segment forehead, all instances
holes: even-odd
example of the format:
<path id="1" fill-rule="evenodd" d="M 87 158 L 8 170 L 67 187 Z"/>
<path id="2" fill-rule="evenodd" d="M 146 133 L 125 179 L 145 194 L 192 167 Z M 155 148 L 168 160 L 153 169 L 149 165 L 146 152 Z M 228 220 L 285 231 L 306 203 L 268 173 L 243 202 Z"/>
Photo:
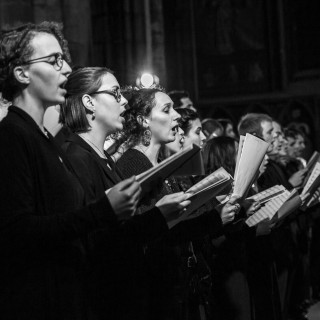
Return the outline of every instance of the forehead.
<path id="1" fill-rule="evenodd" d="M 30 45 L 33 47 L 34 51 L 31 57 L 31 59 L 33 59 L 44 56 L 50 55 L 50 54 L 59 52 L 62 53 L 62 50 L 60 45 L 58 41 L 53 35 L 46 33 L 37 33 L 34 37 L 30 42 Z"/>
<path id="2" fill-rule="evenodd" d="M 160 108 L 164 105 L 170 103 L 168 104 L 173 104 L 173 103 L 170 97 L 166 94 L 162 92 L 156 92 L 155 97 L 155 101 L 156 103 L 155 108 Z"/>
<path id="3" fill-rule="evenodd" d="M 180 99 L 183 105 L 187 106 L 188 105 L 192 105 L 193 104 L 190 98 L 188 97 L 184 97 Z"/>
<path id="4" fill-rule="evenodd" d="M 273 126 L 272 122 L 268 121 L 262 121 L 261 124 L 262 129 L 265 131 L 269 131 L 270 129 L 273 130 Z"/>
<path id="5" fill-rule="evenodd" d="M 276 122 L 272 122 L 273 128 L 274 131 L 277 132 L 281 132 L 282 131 L 281 128 L 280 124 Z"/>
<path id="6" fill-rule="evenodd" d="M 102 76 L 101 82 L 101 86 L 100 89 L 105 89 L 117 86 L 118 88 L 119 86 L 119 84 L 117 80 L 114 75 L 109 72 Z"/>
<path id="7" fill-rule="evenodd" d="M 192 120 L 192 127 L 194 128 L 198 128 L 198 127 L 202 128 L 201 122 L 199 118 L 198 118 L 194 120 Z"/>

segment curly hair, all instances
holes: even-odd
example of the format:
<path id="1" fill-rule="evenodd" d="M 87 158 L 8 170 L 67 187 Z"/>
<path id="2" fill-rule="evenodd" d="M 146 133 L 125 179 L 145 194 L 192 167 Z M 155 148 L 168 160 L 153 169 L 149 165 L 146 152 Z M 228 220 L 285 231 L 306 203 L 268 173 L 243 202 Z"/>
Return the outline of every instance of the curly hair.
<path id="1" fill-rule="evenodd" d="M 140 89 L 132 88 L 122 90 L 123 95 L 128 98 L 128 109 L 124 112 L 124 116 L 125 120 L 123 131 L 123 136 L 127 142 L 129 147 L 132 147 L 136 145 L 140 142 L 144 132 L 143 124 L 139 122 L 139 117 L 148 117 L 151 113 L 151 111 L 156 104 L 155 98 L 156 92 L 164 92 L 164 89 L 160 88 Z"/>
<path id="2" fill-rule="evenodd" d="M 87 94 L 91 94 L 99 90 L 102 84 L 102 77 L 108 73 L 113 74 L 113 71 L 104 67 L 79 67 L 69 75 L 65 88 L 67 91 L 65 103 L 62 104 L 60 113 L 59 122 L 70 128 L 72 132 L 80 133 L 81 132 L 86 132 L 90 130 L 90 126 L 86 115 L 90 112 L 84 107 L 82 100 L 83 95 Z"/>
<path id="3" fill-rule="evenodd" d="M 188 136 L 189 133 L 191 128 L 192 128 L 192 121 L 193 121 L 200 118 L 198 113 L 196 111 L 186 108 L 176 108 L 175 111 L 176 111 L 180 114 L 181 118 L 178 120 L 179 124 L 179 127 L 184 131 L 184 135 L 187 136 Z"/>
<path id="4" fill-rule="evenodd" d="M 14 68 L 17 66 L 22 65 L 30 58 L 33 53 L 34 49 L 30 44 L 35 35 L 39 33 L 47 33 L 52 35 L 56 38 L 60 45 L 68 63 L 72 62 L 71 61 L 67 43 L 62 33 L 62 24 L 55 22 L 48 22 L 46 21 L 39 24 L 34 24 L 30 23 L 19 27 L 2 31 L 0 35 L 0 91 L 2 91 L 3 97 L 7 100 L 12 101 L 15 96 L 19 91 L 21 87 L 14 75 Z"/>
<path id="5" fill-rule="evenodd" d="M 206 143 L 203 149 L 203 157 L 205 169 L 205 173 L 209 174 L 221 167 L 224 167 L 229 174 L 234 175 L 235 168 L 236 162 L 236 140 L 230 137 L 221 136 L 210 140 Z"/>

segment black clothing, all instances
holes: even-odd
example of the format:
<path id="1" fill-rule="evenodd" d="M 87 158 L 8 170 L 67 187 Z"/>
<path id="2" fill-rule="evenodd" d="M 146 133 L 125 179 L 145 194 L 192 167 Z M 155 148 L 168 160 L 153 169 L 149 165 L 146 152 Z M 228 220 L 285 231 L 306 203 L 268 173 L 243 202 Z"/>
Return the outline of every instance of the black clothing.
<path id="1" fill-rule="evenodd" d="M 105 319 L 106 315 L 112 319 L 131 319 L 139 302 L 137 289 L 139 286 L 141 266 L 143 259 L 143 245 L 159 236 L 168 230 L 167 224 L 159 209 L 155 207 L 143 214 L 133 216 L 130 220 L 121 222 L 118 228 L 101 229 L 93 232 L 89 235 L 88 243 L 90 248 L 89 282 L 88 286 L 93 305 L 92 310 L 97 319 Z M 104 153 L 108 159 L 101 158 L 82 138 L 75 134 L 71 134 L 66 140 L 63 147 L 85 191 L 86 203 L 90 203 L 101 197 L 107 189 L 111 188 L 123 179 L 119 170 L 107 153 Z"/>
<path id="2" fill-rule="evenodd" d="M 86 258 L 85 246 L 79 238 L 100 227 L 115 226 L 119 223 L 105 195 L 89 206 L 83 208 L 83 189 L 70 170 L 72 171 L 62 151 L 56 146 L 52 136 L 48 132 L 48 137 L 41 131 L 33 119 L 21 109 L 11 106 L 7 116 L 0 124 L 0 192 L 1 196 L 0 207 L 0 252 L 1 256 L 0 277 L 0 311 L 1 319 L 69 319 L 87 319 L 86 309 L 87 303 L 83 289 L 83 269 Z"/>
<path id="3" fill-rule="evenodd" d="M 187 291 L 185 284 L 188 277 L 186 270 L 186 264 L 190 253 L 188 249 L 190 240 L 194 240 L 205 235 L 213 236 L 222 232 L 222 224 L 220 216 L 214 211 L 212 211 L 192 220 L 181 222 L 173 228 L 158 240 L 151 243 L 145 248 L 145 282 L 146 286 L 143 294 L 147 311 L 140 319 L 167 320 L 185 319 L 184 315 Z M 122 155 L 117 164 L 122 173 L 125 177 L 129 177 L 135 174 L 139 174 L 149 169 L 152 165 L 148 158 L 142 153 L 135 149 L 129 149 Z M 140 211 L 143 212 L 154 205 L 157 201 L 167 194 L 180 191 L 182 190 L 176 180 L 170 178 L 153 190 L 141 200 Z"/>

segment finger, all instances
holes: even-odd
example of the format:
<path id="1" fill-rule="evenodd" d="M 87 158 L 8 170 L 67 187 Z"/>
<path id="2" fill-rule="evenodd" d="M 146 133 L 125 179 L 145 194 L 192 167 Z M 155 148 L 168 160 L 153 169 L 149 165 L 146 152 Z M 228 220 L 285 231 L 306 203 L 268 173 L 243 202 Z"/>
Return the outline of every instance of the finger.
<path id="1" fill-rule="evenodd" d="M 184 200 L 186 201 L 182 201 L 180 204 L 180 207 L 184 208 L 190 205 L 191 201 L 189 200 Z"/>
<path id="2" fill-rule="evenodd" d="M 117 184 L 116 184 L 115 188 L 116 186 L 120 191 L 128 188 L 129 187 L 135 182 L 136 178 L 135 176 L 130 177 L 132 178 L 126 179 L 122 181 Z"/>
<path id="3" fill-rule="evenodd" d="M 140 188 L 140 184 L 138 182 L 134 181 L 133 181 L 131 185 L 127 185 L 127 187 L 122 189 L 122 191 L 125 191 L 128 195 L 129 193 L 130 197 L 135 195 L 138 191 L 139 193 Z"/>

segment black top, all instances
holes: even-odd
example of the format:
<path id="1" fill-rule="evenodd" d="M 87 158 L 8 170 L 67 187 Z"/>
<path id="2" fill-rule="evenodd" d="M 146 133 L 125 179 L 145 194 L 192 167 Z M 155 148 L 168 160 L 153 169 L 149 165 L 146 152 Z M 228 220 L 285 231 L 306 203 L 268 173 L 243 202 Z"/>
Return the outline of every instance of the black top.
<path id="1" fill-rule="evenodd" d="M 41 131 L 33 119 L 21 109 L 11 106 L 7 116 L 0 124 L 0 192 L 1 196 L 0 207 L 0 252 L 1 256 L 0 283 L 0 309 L 1 319 L 82 319 L 85 315 L 84 295 L 81 286 L 81 274 L 83 262 L 86 258 L 84 246 L 80 238 L 99 227 L 119 224 L 106 197 L 102 195 L 101 199 L 87 207 L 83 207 L 83 191 L 72 171 L 62 151 L 56 146 L 52 136 L 48 132 L 48 137 Z"/>
<path id="2" fill-rule="evenodd" d="M 122 221 L 118 228 L 101 229 L 91 233 L 88 240 L 90 247 L 89 290 L 93 305 L 92 310 L 98 318 L 105 319 L 106 314 L 112 319 L 122 319 L 131 318 L 137 303 L 136 287 L 140 286 L 141 266 L 143 262 L 143 245 L 148 242 L 160 236 L 168 230 L 167 224 L 158 207 L 154 207 L 149 210 L 126 221 Z M 103 159 L 80 137 L 76 134 L 71 134 L 66 140 L 63 147 L 85 191 L 86 202 L 89 203 L 94 201 L 104 194 L 107 189 L 111 188 L 123 179 L 119 170 L 107 153 L 104 153 L 108 159 Z"/>

